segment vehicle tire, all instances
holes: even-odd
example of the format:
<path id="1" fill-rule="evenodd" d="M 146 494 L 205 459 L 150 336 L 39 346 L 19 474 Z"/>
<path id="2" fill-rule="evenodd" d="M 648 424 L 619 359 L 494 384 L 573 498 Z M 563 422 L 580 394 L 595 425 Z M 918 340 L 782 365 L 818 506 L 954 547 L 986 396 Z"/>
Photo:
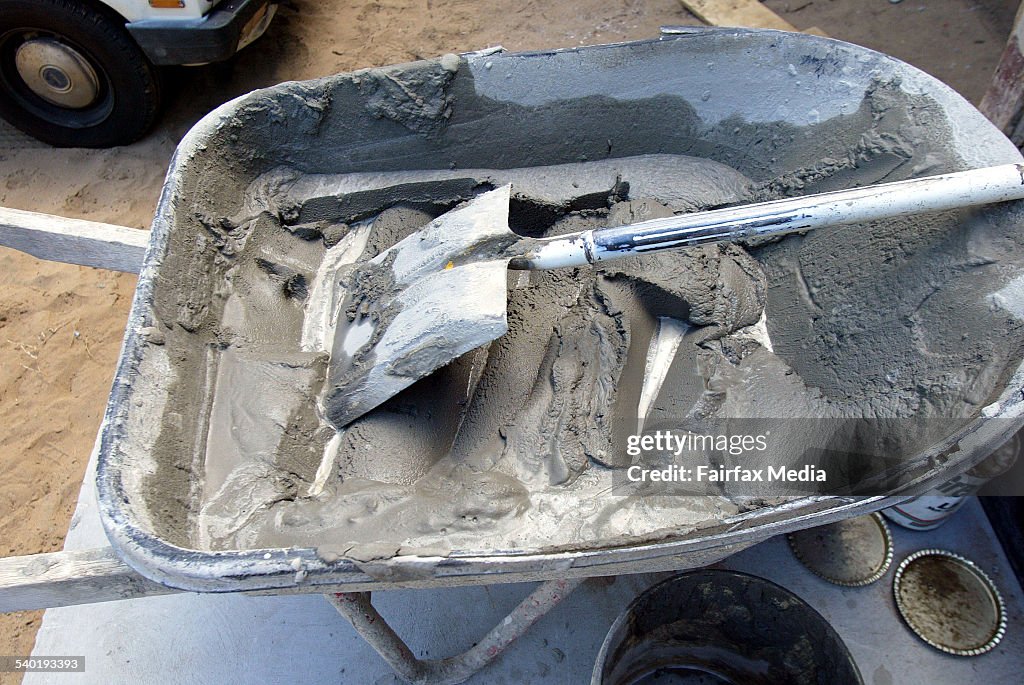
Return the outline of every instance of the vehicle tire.
<path id="1" fill-rule="evenodd" d="M 0 0 L 0 115 L 19 129 L 40 140 L 58 147 L 106 147 L 130 143 L 140 138 L 154 122 L 160 105 L 159 75 L 124 27 L 124 22 L 112 12 L 88 2 L 69 0 Z"/>

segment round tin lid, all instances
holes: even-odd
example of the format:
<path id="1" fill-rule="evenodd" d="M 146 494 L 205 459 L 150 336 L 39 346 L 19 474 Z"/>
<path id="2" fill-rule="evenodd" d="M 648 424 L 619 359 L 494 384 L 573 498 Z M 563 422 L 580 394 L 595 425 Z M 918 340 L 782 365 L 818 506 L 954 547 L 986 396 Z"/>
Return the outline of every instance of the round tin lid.
<path id="1" fill-rule="evenodd" d="M 892 538 L 887 526 L 881 516 L 875 513 L 793 533 L 787 535 L 788 542 L 797 559 L 813 573 L 834 584 L 851 587 L 867 585 L 879 579 L 891 565 L 893 554 Z"/>
<path id="2" fill-rule="evenodd" d="M 999 592 L 988 576 L 971 561 L 948 551 L 936 549 L 926 549 L 911 554 L 899 566 L 895 574 L 893 588 L 898 611 L 911 630 L 932 647 L 954 655 L 971 656 L 982 654 L 994 648 L 1004 636 L 1006 625 L 1005 607 Z"/>

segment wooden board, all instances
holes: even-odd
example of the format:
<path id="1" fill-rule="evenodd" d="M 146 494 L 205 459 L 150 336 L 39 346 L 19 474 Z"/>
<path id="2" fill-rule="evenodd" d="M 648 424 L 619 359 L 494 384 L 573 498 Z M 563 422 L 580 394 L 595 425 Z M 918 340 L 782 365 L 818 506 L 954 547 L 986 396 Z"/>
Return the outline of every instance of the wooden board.
<path id="1" fill-rule="evenodd" d="M 1024 2 L 1018 9 L 1011 32 L 992 80 L 978 108 L 994 124 L 1005 133 L 1011 134 L 1010 126 L 1024 107 Z M 1014 130 L 1014 142 L 1019 145 L 1022 143 Z"/>
<path id="2" fill-rule="evenodd" d="M 41 259 L 126 272 L 138 273 L 149 241 L 149 231 L 108 224 L 0 207 L 0 245 L 22 251 Z"/>
<path id="3" fill-rule="evenodd" d="M 703 21 L 713 26 L 721 26 L 775 29 L 794 32 L 799 30 L 787 22 L 757 0 L 681 0 L 682 4 L 690 11 Z"/>
<path id="4" fill-rule="evenodd" d="M 681 0 L 682 4 L 692 13 L 709 25 L 718 26 L 774 29 L 799 33 L 798 29 L 757 0 Z M 826 33 L 817 27 L 809 27 L 804 33 L 828 37 Z"/>
<path id="5" fill-rule="evenodd" d="M 67 551 L 16 557 L 0 558 L 0 613 L 15 611 L 100 602 L 170 593 L 175 591 L 145 578 L 129 567 L 109 547 L 79 551 Z"/>

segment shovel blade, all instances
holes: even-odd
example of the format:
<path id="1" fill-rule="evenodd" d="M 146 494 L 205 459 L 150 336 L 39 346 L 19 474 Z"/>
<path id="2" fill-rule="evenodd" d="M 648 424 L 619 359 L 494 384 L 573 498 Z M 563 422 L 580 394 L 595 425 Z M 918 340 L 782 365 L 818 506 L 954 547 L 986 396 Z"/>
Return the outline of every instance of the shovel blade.
<path id="1" fill-rule="evenodd" d="M 353 327 L 349 326 L 348 349 L 343 338 L 337 338 L 328 373 L 329 390 L 325 397 L 324 410 L 327 417 L 335 426 L 342 427 L 399 393 L 413 383 L 468 352 L 491 342 L 507 333 L 507 260 L 499 259 L 467 264 L 425 275 L 409 284 L 388 302 L 388 315 L 378 320 L 379 332 L 369 320 L 354 325 L 367 327 L 352 334 Z M 353 337 L 364 342 L 354 349 Z"/>
<path id="2" fill-rule="evenodd" d="M 520 238 L 508 227 L 510 185 L 482 193 L 469 202 L 436 218 L 423 228 L 382 252 L 357 270 L 350 282 L 350 288 L 339 314 L 328 372 L 328 385 L 322 409 L 330 421 L 339 429 L 458 357 L 507 333 L 507 257 L 500 257 L 504 249 Z"/>

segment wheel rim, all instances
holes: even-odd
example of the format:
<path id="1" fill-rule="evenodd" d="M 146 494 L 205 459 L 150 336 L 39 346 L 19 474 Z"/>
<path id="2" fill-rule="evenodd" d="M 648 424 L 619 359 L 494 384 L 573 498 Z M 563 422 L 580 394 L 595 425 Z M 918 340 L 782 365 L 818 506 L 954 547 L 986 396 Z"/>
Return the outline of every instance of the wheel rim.
<path id="1" fill-rule="evenodd" d="M 108 118 L 114 107 L 114 96 L 109 77 L 88 51 L 67 38 L 49 30 L 25 27 L 0 35 L 0 97 L 7 95 L 23 109 L 35 116 L 52 124 L 66 128 L 83 129 L 98 125 Z"/>
<path id="2" fill-rule="evenodd" d="M 97 100 L 100 89 L 100 82 L 95 70 L 85 57 L 72 47 L 51 38 L 35 38 L 21 43 L 15 51 L 15 64 L 18 74 L 30 91 L 51 104 L 71 109 L 82 109 L 91 105 Z"/>

